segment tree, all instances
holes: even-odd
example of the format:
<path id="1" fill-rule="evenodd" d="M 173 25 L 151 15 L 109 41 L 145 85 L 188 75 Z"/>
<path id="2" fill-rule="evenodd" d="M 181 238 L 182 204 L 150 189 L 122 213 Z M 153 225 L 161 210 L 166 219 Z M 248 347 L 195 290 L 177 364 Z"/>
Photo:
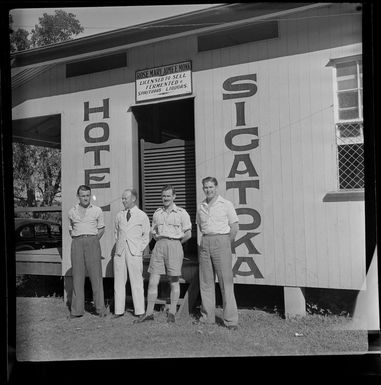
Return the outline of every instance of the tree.
<path id="1" fill-rule="evenodd" d="M 14 32 L 12 28 L 13 24 L 13 19 L 11 14 L 9 14 L 9 23 L 11 31 L 10 38 L 10 48 L 11 52 L 19 51 L 28 49 L 29 48 L 31 43 L 30 42 L 28 38 L 29 34 L 27 30 L 20 28 L 15 31 Z"/>
<path id="2" fill-rule="evenodd" d="M 40 206 L 50 206 L 56 204 L 61 204 L 59 199 L 61 192 L 61 158 L 59 149 L 49 148 L 14 142 L 13 147 L 14 196 L 16 206 L 31 207 Z M 49 15 L 45 13 L 39 19 L 39 24 L 31 32 L 31 39 L 29 40 L 29 32 L 23 29 L 19 29 L 12 31 L 10 39 L 11 43 L 11 52 L 37 47 L 69 40 L 84 30 L 74 14 L 59 10 L 55 10 L 55 15 Z M 12 16 L 10 14 L 9 21 L 11 31 L 13 22 Z"/>
<path id="3" fill-rule="evenodd" d="M 21 143 L 13 143 L 13 149 L 14 199 L 18 202 L 18 206 L 25 206 L 32 207 L 37 205 L 37 201 L 42 206 L 50 206 L 57 203 L 57 198 L 61 192 L 61 182 L 60 150 Z"/>
<path id="4" fill-rule="evenodd" d="M 69 40 L 80 33 L 84 30 L 80 23 L 72 13 L 68 13 L 62 10 L 55 10 L 55 15 L 51 15 L 44 13 L 42 17 L 39 18 L 39 25 L 35 25 L 35 27 L 31 32 L 31 47 L 38 47 Z"/>

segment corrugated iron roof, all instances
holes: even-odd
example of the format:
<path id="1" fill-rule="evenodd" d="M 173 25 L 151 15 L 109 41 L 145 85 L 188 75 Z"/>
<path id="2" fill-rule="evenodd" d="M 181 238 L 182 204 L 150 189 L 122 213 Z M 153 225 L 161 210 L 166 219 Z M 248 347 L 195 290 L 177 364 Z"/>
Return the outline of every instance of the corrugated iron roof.
<path id="1" fill-rule="evenodd" d="M 42 65 L 37 67 L 27 68 L 26 69 L 20 68 L 15 68 L 11 69 L 11 83 L 12 89 L 16 88 L 27 82 L 31 80 L 38 75 L 53 67 L 56 64 L 49 64 L 45 65 Z"/>

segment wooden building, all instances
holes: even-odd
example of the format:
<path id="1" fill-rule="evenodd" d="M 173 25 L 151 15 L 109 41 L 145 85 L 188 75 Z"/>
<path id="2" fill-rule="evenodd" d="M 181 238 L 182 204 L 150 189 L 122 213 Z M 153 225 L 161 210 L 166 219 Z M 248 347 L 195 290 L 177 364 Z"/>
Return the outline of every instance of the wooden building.
<path id="1" fill-rule="evenodd" d="M 107 229 L 102 241 L 104 275 L 112 276 L 113 219 L 121 207 L 121 193 L 125 187 L 139 188 L 141 207 L 150 215 L 160 204 L 160 187 L 169 181 L 178 189 L 177 203 L 189 211 L 194 222 L 196 208 L 203 198 L 201 179 L 207 176 L 215 176 L 219 182 L 219 192 L 234 203 L 240 219 L 240 229 L 233 247 L 234 254 L 233 269 L 236 283 L 281 286 L 285 288 L 286 307 L 303 305 L 302 288 L 361 289 L 365 276 L 365 233 L 362 96 L 362 14 L 357 3 L 244 3 L 218 6 L 205 10 L 14 54 L 12 68 L 13 133 L 16 140 L 62 148 L 62 210 L 63 228 L 62 275 L 70 275 L 70 242 L 67 213 L 75 202 L 77 185 L 86 183 L 92 186 L 95 203 L 103 208 Z M 186 251 L 189 257 L 198 251 L 191 244 Z"/>

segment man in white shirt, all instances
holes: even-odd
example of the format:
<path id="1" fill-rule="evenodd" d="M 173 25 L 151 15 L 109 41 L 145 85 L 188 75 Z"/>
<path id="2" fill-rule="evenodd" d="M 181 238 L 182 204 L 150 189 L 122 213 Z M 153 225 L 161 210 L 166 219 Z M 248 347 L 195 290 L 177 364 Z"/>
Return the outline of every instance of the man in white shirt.
<path id="1" fill-rule="evenodd" d="M 115 230 L 116 244 L 115 253 L 113 261 L 114 269 L 114 295 L 115 309 L 113 318 L 118 318 L 124 315 L 125 309 L 125 285 L 129 276 L 135 315 L 140 316 L 144 314 L 144 296 L 143 273 L 143 252 L 149 242 L 150 224 L 148 216 L 136 206 L 137 198 L 137 193 L 135 189 L 125 189 L 122 194 L 122 202 L 125 208 L 117 214 L 115 220 Z"/>
<path id="2" fill-rule="evenodd" d="M 154 249 L 153 249 L 148 270 L 150 276 L 147 297 L 147 307 L 145 315 L 134 322 L 139 323 L 154 320 L 154 307 L 158 293 L 158 285 L 160 280 L 160 276 L 165 274 L 169 276 L 171 289 L 170 296 L 171 302 L 167 318 L 167 322 L 174 323 L 177 306 L 180 294 L 180 285 L 179 280 L 184 256 L 183 247 L 182 245 L 191 238 L 191 223 L 189 215 L 186 210 L 180 207 L 175 204 L 176 193 L 174 187 L 170 185 L 165 185 L 162 189 L 161 197 L 162 197 L 163 206 L 157 209 L 153 215 L 152 224 L 152 234 L 156 242 Z"/>
<path id="3" fill-rule="evenodd" d="M 232 259 L 231 244 L 234 240 L 239 228 L 238 217 L 232 203 L 219 195 L 217 191 L 218 181 L 213 177 L 207 177 L 202 180 L 203 188 L 206 198 L 200 205 L 197 214 L 196 221 L 201 232 L 202 236 L 199 259 L 200 289 L 202 303 L 201 310 L 201 317 L 199 322 L 204 323 L 215 323 L 215 274 L 217 274 L 219 284 L 223 299 L 223 316 L 225 327 L 236 331 L 238 322 L 238 312 L 234 292 L 234 286 L 232 268 Z"/>
<path id="4" fill-rule="evenodd" d="M 82 317 L 84 313 L 84 303 L 85 299 L 84 292 L 85 274 L 87 270 L 91 283 L 93 294 L 93 298 L 97 313 L 101 317 L 106 317 L 106 311 L 104 301 L 103 280 L 101 258 L 101 247 L 99 241 L 105 230 L 104 218 L 101 208 L 90 203 L 91 195 L 91 190 L 89 186 L 85 185 L 80 185 L 77 190 L 77 196 L 80 202 L 70 209 L 68 214 L 69 220 L 69 232 L 72 239 L 71 248 L 71 261 L 73 281 L 73 292 L 71 304 L 71 311 L 70 318 Z"/>

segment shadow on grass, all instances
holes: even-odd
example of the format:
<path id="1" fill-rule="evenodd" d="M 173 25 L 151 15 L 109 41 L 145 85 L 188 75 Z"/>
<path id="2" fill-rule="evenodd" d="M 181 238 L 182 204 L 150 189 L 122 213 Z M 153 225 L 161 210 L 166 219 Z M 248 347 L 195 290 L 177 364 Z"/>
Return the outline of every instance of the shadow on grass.
<path id="1" fill-rule="evenodd" d="M 352 317 L 358 292 L 354 290 L 345 290 L 306 288 L 305 291 L 306 307 L 307 313 L 311 314 L 330 315 L 348 315 Z M 284 315 L 284 306 L 283 287 L 278 286 L 254 285 L 234 284 L 234 290 L 238 308 L 246 309 L 250 308 L 277 314 Z M 21 297 L 63 297 L 64 293 L 64 279 L 60 276 L 21 275 L 16 277 L 16 296 Z M 105 302 L 106 306 L 113 312 L 114 304 L 114 282 L 113 278 L 103 278 Z M 91 284 L 88 276 L 85 281 L 85 295 L 86 309 L 91 310 L 92 302 L 92 293 Z M 222 297 L 218 282 L 215 289 L 216 295 L 216 306 L 222 307 Z M 169 285 L 164 283 L 160 285 L 160 292 L 163 297 L 169 297 Z M 127 297 L 131 295 L 131 289 L 128 281 L 126 288 Z M 201 298 L 199 293 L 198 295 L 195 312 L 201 303 Z M 181 291 L 181 296 L 184 295 L 187 287 L 182 284 Z M 148 282 L 145 281 L 144 286 L 145 294 L 147 291 Z M 133 304 L 126 304 L 128 308 L 133 308 Z"/>
<path id="2" fill-rule="evenodd" d="M 16 277 L 16 297 L 63 297 L 63 278 L 60 276 L 51 276 L 29 275 L 22 275 Z"/>

